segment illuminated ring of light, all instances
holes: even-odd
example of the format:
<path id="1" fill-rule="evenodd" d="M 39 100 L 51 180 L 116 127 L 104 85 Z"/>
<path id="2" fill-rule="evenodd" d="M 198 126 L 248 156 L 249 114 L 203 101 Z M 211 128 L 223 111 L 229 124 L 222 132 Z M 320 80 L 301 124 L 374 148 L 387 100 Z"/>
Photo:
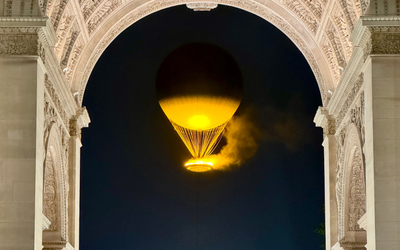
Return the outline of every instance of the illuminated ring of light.
<path id="1" fill-rule="evenodd" d="M 205 172 L 211 170 L 212 170 L 213 163 L 208 161 L 204 161 L 200 159 L 190 159 L 185 165 L 185 166 L 189 171 L 196 172 Z"/>

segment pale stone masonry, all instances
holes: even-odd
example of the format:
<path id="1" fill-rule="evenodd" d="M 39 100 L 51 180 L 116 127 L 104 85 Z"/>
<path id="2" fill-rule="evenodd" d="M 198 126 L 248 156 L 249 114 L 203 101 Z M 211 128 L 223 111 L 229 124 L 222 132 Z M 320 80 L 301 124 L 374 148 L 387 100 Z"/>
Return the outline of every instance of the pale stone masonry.
<path id="1" fill-rule="evenodd" d="M 161 9 L 183 4 L 195 10 L 211 10 L 220 5 L 229 5 L 257 15 L 276 26 L 294 42 L 308 62 L 315 76 L 320 90 L 323 107 L 319 107 L 314 120 L 316 125 L 324 128 L 325 184 L 326 231 L 326 249 L 400 250 L 400 14 L 400 0 L 394 0 L 197 0 L 101 0 L 97 1 L 85 0 L 0 0 L 0 250 L 79 249 L 79 197 L 81 129 L 90 123 L 88 112 L 81 106 L 87 81 L 99 57 L 116 36 L 135 22 Z"/>

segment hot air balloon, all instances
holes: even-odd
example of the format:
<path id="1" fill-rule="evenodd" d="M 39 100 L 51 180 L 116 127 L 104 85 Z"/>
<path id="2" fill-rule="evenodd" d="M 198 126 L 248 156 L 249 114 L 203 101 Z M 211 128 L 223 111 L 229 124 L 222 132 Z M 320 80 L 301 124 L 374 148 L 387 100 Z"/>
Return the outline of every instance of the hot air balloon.
<path id="1" fill-rule="evenodd" d="M 170 53 L 161 64 L 156 77 L 156 89 L 160 106 L 189 150 L 193 157 L 185 165 L 188 170 L 196 172 L 204 172 L 212 169 L 213 163 L 206 159 L 216 147 L 222 136 L 225 127 L 236 111 L 240 104 L 243 90 L 243 82 L 240 69 L 233 57 L 226 51 L 215 45 L 203 43 L 193 43 L 181 46 Z"/>

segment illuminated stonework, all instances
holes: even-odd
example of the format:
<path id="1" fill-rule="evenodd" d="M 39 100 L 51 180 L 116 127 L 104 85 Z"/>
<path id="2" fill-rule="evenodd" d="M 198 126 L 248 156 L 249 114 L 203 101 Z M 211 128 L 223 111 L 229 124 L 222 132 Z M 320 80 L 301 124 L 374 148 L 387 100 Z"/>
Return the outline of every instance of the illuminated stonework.
<path id="1" fill-rule="evenodd" d="M 214 3 L 189 3 L 185 5 L 188 7 L 186 8 L 193 9 L 195 11 L 209 11 L 218 7 L 218 4 Z"/>
<path id="2" fill-rule="evenodd" d="M 87 81 L 98 59 L 110 43 L 126 28 L 150 14 L 169 7 L 186 4 L 196 10 L 207 10 L 220 5 L 235 7 L 256 15 L 276 26 L 300 49 L 316 78 L 323 105 L 318 111 L 314 122 L 324 130 L 325 177 L 326 249 L 364 249 L 375 250 L 400 248 L 400 235 L 393 228 L 399 220 L 397 213 L 400 207 L 399 192 L 400 167 L 399 106 L 400 93 L 398 89 L 400 60 L 400 0 L 219 0 L 97 0 L 42 0 L 24 1 L 0 0 L 0 81 L 3 91 L 10 89 L 22 95 L 19 99 L 3 93 L 1 101 L 8 105 L 0 105 L 2 120 L 0 127 L 4 134 L 1 141 L 2 154 L 0 159 L 2 171 L 15 171 L 13 176 L 1 180 L 0 213 L 6 218 L 12 218 L 11 212 L 17 209 L 21 214 L 18 220 L 2 223 L 0 229 L 8 235 L 0 234 L 0 249 L 79 249 L 79 204 L 79 160 L 80 130 L 91 122 L 86 109 L 81 107 Z M 16 171 L 28 167 L 34 171 Z M 35 106 L 35 112 L 25 112 Z"/>

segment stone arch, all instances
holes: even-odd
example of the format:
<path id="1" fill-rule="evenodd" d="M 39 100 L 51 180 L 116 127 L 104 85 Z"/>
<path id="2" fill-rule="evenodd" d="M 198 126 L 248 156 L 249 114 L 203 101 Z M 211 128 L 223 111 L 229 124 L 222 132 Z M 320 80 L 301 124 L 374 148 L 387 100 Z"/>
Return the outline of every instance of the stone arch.
<path id="1" fill-rule="evenodd" d="M 67 240 L 68 236 L 67 221 L 67 213 L 68 215 L 67 206 L 68 192 L 66 182 L 65 169 L 64 162 L 62 158 L 62 148 L 61 144 L 62 142 L 60 130 L 55 122 L 51 126 L 46 146 L 43 179 L 44 186 L 43 187 L 43 213 L 51 223 L 48 229 L 43 232 L 43 245 L 46 246 L 46 242 L 51 242 Z"/>
<path id="2" fill-rule="evenodd" d="M 338 205 L 338 240 L 341 246 L 347 249 L 354 249 L 352 248 L 362 249 L 366 243 L 366 232 L 359 226 L 358 221 L 366 212 L 366 195 L 365 172 L 365 166 L 362 148 L 362 140 L 358 127 L 353 123 L 349 123 L 346 134 L 346 140 L 343 151 L 343 155 L 344 159 L 343 166 L 339 166 L 336 193 L 337 191 Z"/>
<path id="3" fill-rule="evenodd" d="M 206 1 L 238 8 L 256 15 L 264 19 L 274 25 L 289 37 L 294 44 L 299 48 L 309 63 L 318 83 L 323 103 L 325 104 L 329 101 L 330 95 L 328 91 L 334 91 L 339 78 L 333 78 L 332 67 L 338 67 L 329 65 L 336 60 L 333 54 L 329 60 L 327 58 L 322 45 L 321 46 L 324 29 L 319 23 L 318 18 L 322 18 L 323 13 L 328 1 L 314 1 L 319 3 L 318 9 L 314 6 L 308 6 L 310 1 L 304 1 L 303 4 L 301 0 L 291 1 L 282 0 L 278 1 L 272 1 L 267 4 L 260 1 L 242 0 L 244 1 L 222 0 Z M 78 43 L 72 50 L 73 51 L 70 59 L 67 64 L 66 78 L 71 83 L 71 91 L 78 96 L 78 103 L 82 102 L 85 88 L 91 72 L 100 56 L 110 43 L 124 30 L 137 21 L 157 11 L 170 7 L 193 2 L 203 2 L 205 1 L 182 0 L 161 0 L 145 1 L 140 4 L 135 1 L 131 1 L 124 4 L 118 0 L 111 1 L 109 7 L 104 7 L 101 13 L 101 6 L 90 16 L 87 22 L 89 41 L 83 45 Z M 342 53 L 342 45 L 338 45 L 336 53 Z M 344 59 L 349 61 L 349 56 Z M 109 10 L 110 14 L 106 11 Z"/>

